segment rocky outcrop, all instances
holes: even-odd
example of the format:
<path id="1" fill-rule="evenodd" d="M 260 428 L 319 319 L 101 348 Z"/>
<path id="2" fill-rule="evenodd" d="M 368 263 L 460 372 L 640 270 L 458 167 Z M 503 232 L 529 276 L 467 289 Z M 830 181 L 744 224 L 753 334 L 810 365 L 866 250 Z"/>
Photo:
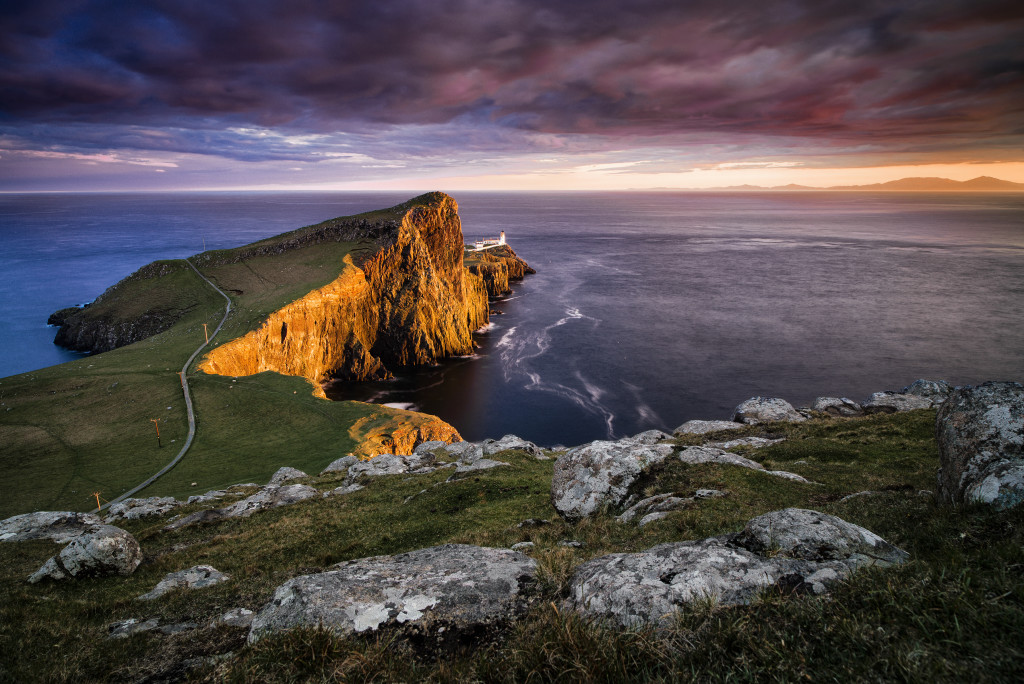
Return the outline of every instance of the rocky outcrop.
<path id="1" fill-rule="evenodd" d="M 737 406 L 734 412 L 734 421 L 750 425 L 754 425 L 769 422 L 802 422 L 807 419 L 801 414 L 788 402 L 780 398 L 754 397 L 746 400 Z"/>
<path id="2" fill-rule="evenodd" d="M 710 446 L 702 446 L 700 447 L 689 447 L 682 450 L 679 455 L 679 460 L 690 465 L 705 464 L 731 465 L 759 471 L 774 476 L 801 482 L 808 482 L 805 478 L 794 473 L 776 470 L 767 470 L 761 464 L 734 453 Z"/>
<path id="3" fill-rule="evenodd" d="M 254 494 L 220 509 L 211 509 L 198 511 L 188 514 L 164 527 L 168 531 L 182 528 L 190 525 L 215 522 L 227 518 L 248 517 L 261 511 L 297 503 L 320 496 L 319 491 L 311 486 L 299 484 L 285 485 L 270 485 L 261 488 Z"/>
<path id="4" fill-rule="evenodd" d="M 118 574 L 123 575 L 130 575 L 142 561 L 142 552 L 136 539 L 128 532 L 119 528 L 107 525 L 101 525 L 95 531 L 76 537 L 58 554 L 50 559 L 37 571 L 29 577 L 29 583 L 36 583 L 47 578 L 58 580 L 72 578 Z"/>
<path id="5" fill-rule="evenodd" d="M 43 511 L 13 516 L 0 522 L 0 541 L 12 542 L 39 539 L 49 539 L 58 543 L 65 543 L 84 534 L 97 531 L 103 524 L 99 517 L 93 514 L 64 511 Z"/>
<path id="6" fill-rule="evenodd" d="M 480 444 L 483 455 L 491 455 L 508 450 L 514 450 L 523 451 L 536 458 L 542 460 L 547 460 L 548 458 L 540 447 L 529 441 L 512 434 L 507 434 L 498 440 L 490 439 L 485 439 Z"/>
<path id="7" fill-rule="evenodd" d="M 580 565 L 570 583 L 569 606 L 585 615 L 613 621 L 625 627 L 652 626 L 667 627 L 673 623 L 675 611 L 688 602 L 709 598 L 722 605 L 748 604 L 758 593 L 772 588 L 789 593 L 821 594 L 856 568 L 874 564 L 887 565 L 906 561 L 908 555 L 865 529 L 829 515 L 801 509 L 788 509 L 753 518 L 741 533 L 688 542 L 661 544 L 641 553 L 606 555 Z"/>
<path id="8" fill-rule="evenodd" d="M 344 562 L 327 572 L 293 578 L 278 588 L 270 602 L 259 611 L 252 623 L 249 639 L 252 643 L 267 634 L 300 626 L 320 626 L 340 635 L 394 630 L 408 637 L 428 638 L 432 641 L 459 640 L 503 626 L 526 609 L 536 574 L 536 561 L 512 550 L 449 544 L 392 556 L 380 556 Z"/>
<path id="9" fill-rule="evenodd" d="M 499 297 L 509 293 L 511 289 L 509 285 L 510 281 L 521 280 L 528 274 L 536 273 L 533 269 L 514 252 L 510 246 L 502 245 L 494 248 L 468 254 L 466 266 L 470 272 L 481 277 L 490 297 Z"/>
<path id="10" fill-rule="evenodd" d="M 446 356 L 471 353 L 474 347 L 472 332 L 488 322 L 487 292 L 483 279 L 463 266 L 463 239 L 456 201 L 443 193 L 429 193 L 387 212 L 397 218 L 368 227 L 360 238 L 376 242 L 380 249 L 358 265 L 348 256 L 342 272 L 334 282 L 313 291 L 270 315 L 258 329 L 209 351 L 200 368 L 206 372 L 233 376 L 253 374 L 268 370 L 305 377 L 317 386 L 329 379 L 362 380 L 389 377 L 396 369 L 432 363 Z"/>
<path id="11" fill-rule="evenodd" d="M 133 520 L 145 517 L 164 515 L 181 506 L 185 505 L 185 502 L 177 500 L 172 497 L 152 497 L 143 499 L 127 499 L 111 505 L 108 510 L 108 514 L 103 522 L 110 523 L 125 520 Z"/>
<path id="12" fill-rule="evenodd" d="M 552 503 L 561 516 L 568 521 L 574 522 L 598 512 L 603 506 L 617 506 L 626 499 L 629 488 L 643 472 L 668 457 L 674 449 L 669 445 L 648 445 L 625 442 L 595 441 L 569 450 L 555 461 L 551 489 Z"/>
<path id="13" fill-rule="evenodd" d="M 418 445 L 427 442 L 436 441 L 446 443 L 460 442 L 462 438 L 454 427 L 434 415 L 384 407 L 374 407 L 373 412 L 355 421 L 349 429 L 348 433 L 356 445 L 352 453 L 359 457 L 368 458 L 381 454 L 412 454 Z"/>
<path id="14" fill-rule="evenodd" d="M 990 382 L 974 387 L 961 387 L 952 392 L 938 411 L 936 426 L 940 460 L 938 479 L 938 498 L 945 503 L 964 503 L 980 501 L 1004 508 L 1020 505 L 1024 500 L 1024 385 L 1013 382 Z"/>
<path id="15" fill-rule="evenodd" d="M 229 580 L 230 576 L 222 573 L 212 566 L 206 565 L 198 565 L 184 570 L 167 574 L 152 590 L 138 597 L 139 600 L 152 600 L 178 589 L 190 590 L 203 588 L 221 583 Z"/>

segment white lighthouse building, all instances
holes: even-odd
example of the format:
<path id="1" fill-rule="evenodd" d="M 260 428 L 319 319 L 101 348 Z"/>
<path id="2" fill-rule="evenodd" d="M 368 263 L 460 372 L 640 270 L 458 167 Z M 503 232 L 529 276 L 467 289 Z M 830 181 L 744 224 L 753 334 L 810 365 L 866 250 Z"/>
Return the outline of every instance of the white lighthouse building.
<path id="1" fill-rule="evenodd" d="M 491 248 L 506 245 L 506 236 L 504 231 L 501 231 L 497 239 L 492 238 L 480 240 L 473 243 L 473 251 L 480 251 Z"/>

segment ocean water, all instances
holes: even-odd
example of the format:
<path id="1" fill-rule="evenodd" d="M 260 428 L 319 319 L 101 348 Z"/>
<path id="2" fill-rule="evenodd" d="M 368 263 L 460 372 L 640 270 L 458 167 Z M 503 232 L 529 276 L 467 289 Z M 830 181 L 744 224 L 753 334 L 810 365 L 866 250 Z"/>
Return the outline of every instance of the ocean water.
<path id="1" fill-rule="evenodd" d="M 545 445 L 573 444 L 658 428 L 668 430 L 691 418 L 729 418 L 734 405 L 754 395 L 781 396 L 798 405 L 824 395 L 862 399 L 876 390 L 897 389 L 920 377 L 963 383 L 1024 378 L 1024 196 L 808 193 L 740 193 L 456 194 L 467 240 L 506 232 L 511 246 L 539 272 L 514 286 L 514 294 L 493 306 L 502 311 L 480 335 L 478 353 L 381 383 L 335 384 L 331 396 L 387 403 L 433 413 L 454 424 L 468 440 L 514 433 Z M 53 195 L 0 197 L 0 226 L 5 274 L 0 291 L 5 314 L 0 332 L 0 376 L 64 361 L 72 355 L 53 346 L 45 318 L 53 309 L 92 299 L 106 287 L 152 259 L 186 256 L 206 248 L 233 246 L 335 216 L 389 206 L 408 198 L 405 194 L 214 194 L 180 195 Z"/>

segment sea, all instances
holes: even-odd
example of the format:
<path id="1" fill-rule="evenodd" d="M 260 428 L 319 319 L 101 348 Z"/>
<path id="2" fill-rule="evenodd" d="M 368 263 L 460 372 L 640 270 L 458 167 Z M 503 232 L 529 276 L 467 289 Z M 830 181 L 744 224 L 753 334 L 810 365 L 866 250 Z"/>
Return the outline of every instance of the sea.
<path id="1" fill-rule="evenodd" d="M 988 380 L 1024 380 L 1024 194 L 917 194 L 810 192 L 625 192 L 621 193 L 455 193 L 467 241 L 506 233 L 510 246 L 537 270 L 495 303 L 491 325 L 476 334 L 477 353 L 404 374 L 386 382 L 332 384 L 329 396 L 398 406 L 439 415 L 471 441 L 513 433 L 548 447 L 630 435 L 653 428 L 669 431 L 688 419 L 729 419 L 736 404 L 752 396 L 782 397 L 799 407 L 822 395 L 862 400 L 875 391 L 898 389 L 921 377 L 971 385 Z M 51 344 L 56 329 L 45 323 L 52 310 L 91 301 L 113 283 L 154 259 L 185 257 L 207 249 L 231 247 L 330 218 L 391 206 L 409 198 L 407 193 L 210 193 L 0 195 L 0 306 L 0 376 L 19 374 L 81 356 Z"/>

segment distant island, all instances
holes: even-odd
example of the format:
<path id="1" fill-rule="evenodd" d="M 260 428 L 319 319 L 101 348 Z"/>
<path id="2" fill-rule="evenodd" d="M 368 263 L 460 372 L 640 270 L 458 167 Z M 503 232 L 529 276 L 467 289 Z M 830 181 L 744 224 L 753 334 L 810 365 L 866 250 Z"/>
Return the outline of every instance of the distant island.
<path id="1" fill-rule="evenodd" d="M 849 185 L 822 187 L 817 187 L 795 184 L 767 187 L 746 184 L 742 185 L 712 188 L 708 190 L 735 191 L 868 191 L 903 192 L 1024 192 L 1024 183 L 1018 183 L 986 176 L 982 176 L 966 181 L 960 181 L 936 177 L 917 177 L 905 178 L 887 182 L 863 185 Z"/>

